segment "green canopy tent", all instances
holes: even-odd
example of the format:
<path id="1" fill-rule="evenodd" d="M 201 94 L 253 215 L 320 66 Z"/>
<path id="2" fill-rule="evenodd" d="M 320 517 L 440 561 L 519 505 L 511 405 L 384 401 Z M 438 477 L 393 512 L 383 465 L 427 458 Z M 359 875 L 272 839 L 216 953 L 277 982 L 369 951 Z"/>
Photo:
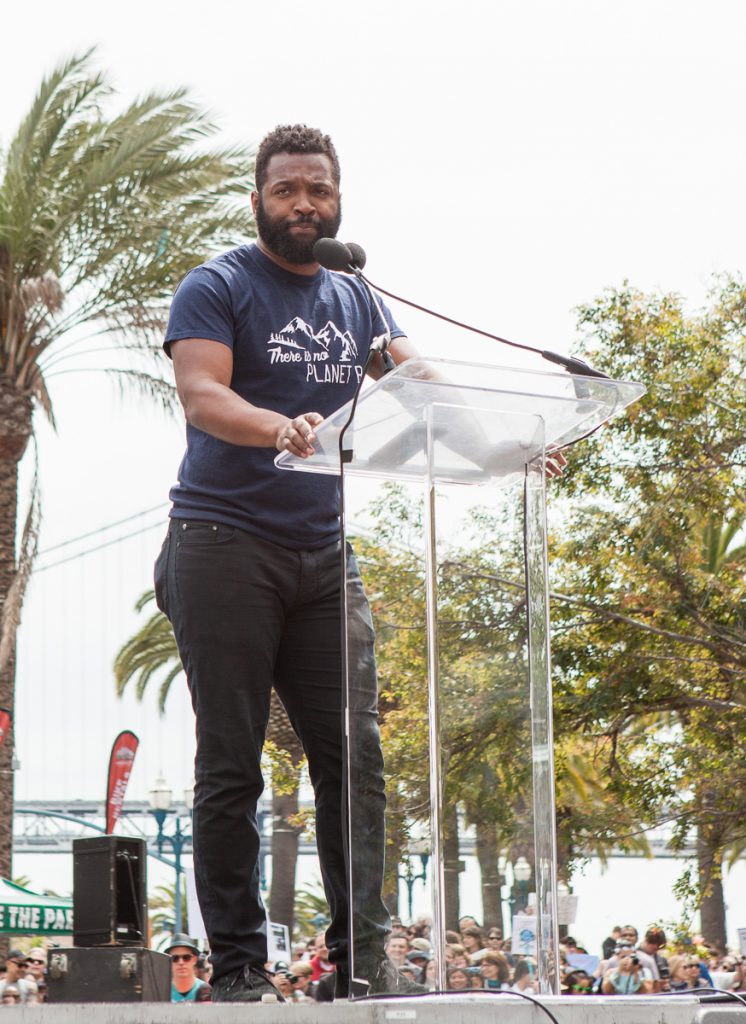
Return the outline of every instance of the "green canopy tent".
<path id="1" fill-rule="evenodd" d="M 70 934 L 73 930 L 72 900 L 63 898 L 36 894 L 8 880 L 0 878 L 0 934 L 27 934 L 53 936 Z"/>

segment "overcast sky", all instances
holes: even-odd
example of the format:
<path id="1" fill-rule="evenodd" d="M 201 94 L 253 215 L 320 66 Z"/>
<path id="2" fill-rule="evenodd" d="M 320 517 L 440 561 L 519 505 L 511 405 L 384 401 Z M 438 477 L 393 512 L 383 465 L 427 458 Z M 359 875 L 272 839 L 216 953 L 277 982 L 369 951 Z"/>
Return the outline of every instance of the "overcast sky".
<path id="1" fill-rule="evenodd" d="M 397 1 L 260 3 L 204 2 L 107 4 L 70 0 L 14 6 L 4 17 L 3 59 L 0 65 L 0 144 L 6 146 L 45 73 L 63 58 L 92 46 L 124 103 L 149 90 L 185 86 L 212 112 L 225 140 L 255 143 L 278 122 L 306 121 L 332 134 L 341 157 L 345 217 L 341 237 L 360 242 L 368 251 L 368 273 L 380 285 L 509 337 L 566 352 L 576 343 L 573 308 L 627 279 L 644 290 L 677 290 L 693 308 L 703 303 L 715 273 L 744 271 L 746 151 L 745 104 L 746 5 L 740 0 L 626 0 Z M 118 727 L 133 726 L 146 738 L 133 776 L 131 796 L 144 796 L 161 764 L 177 790 L 189 777 L 191 721 L 182 693 L 173 698 L 170 727 L 158 723 L 150 700 L 143 708 L 115 702 L 109 668 L 114 652 L 136 621 L 127 611 L 147 584 L 162 530 L 159 526 L 124 546 L 39 575 L 32 588 L 21 634 L 17 792 L 24 797 L 102 795 L 106 755 Z M 165 501 L 180 456 L 182 428 L 137 402 L 121 402 L 103 375 L 63 375 L 50 382 L 59 425 L 58 436 L 40 427 L 44 498 L 43 548 Z M 394 314 L 423 351 L 498 364 L 511 358 L 486 340 L 465 337 L 393 304 Z M 82 715 L 86 743 L 75 728 Z"/>

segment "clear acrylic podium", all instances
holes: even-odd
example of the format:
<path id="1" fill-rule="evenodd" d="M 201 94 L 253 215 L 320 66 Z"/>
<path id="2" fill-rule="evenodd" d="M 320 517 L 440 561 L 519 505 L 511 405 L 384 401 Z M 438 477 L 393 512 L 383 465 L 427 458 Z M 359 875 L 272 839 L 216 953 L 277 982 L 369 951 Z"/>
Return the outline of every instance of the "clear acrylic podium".
<path id="1" fill-rule="evenodd" d="M 645 388 L 635 383 L 416 357 L 405 362 L 361 394 L 351 425 L 349 403 L 318 427 L 315 455 L 305 461 L 283 453 L 275 461 L 281 469 L 342 475 L 342 540 L 346 540 L 363 494 L 380 496 L 381 481 L 396 482 L 398 499 L 407 494 L 422 526 L 410 549 L 395 556 L 411 570 L 411 601 L 379 633 L 378 644 L 399 632 L 406 637 L 395 664 L 403 666 L 409 695 L 406 716 L 397 697 L 400 680 L 386 677 L 392 658 L 377 652 L 383 699 L 380 709 L 373 662 L 370 620 L 361 604 L 358 576 L 346 575 L 343 651 L 347 714 L 349 886 L 352 911 L 350 977 L 369 980 L 370 947 L 380 938 L 380 914 L 374 908 L 379 881 L 377 864 L 385 837 L 389 880 L 402 862 L 410 909 L 417 882 L 421 915 L 431 919 L 434 991 L 448 991 L 453 975 L 446 958 L 447 886 L 457 885 L 459 856 L 475 843 L 459 822 L 478 821 L 499 833 L 501 844 L 533 864 L 535 898 L 514 907 L 520 886 L 515 882 L 511 910 L 526 910 L 533 925 L 512 948 L 535 958 L 535 992 L 558 992 L 557 888 L 545 482 L 545 454 L 585 436 L 641 396 Z M 378 717 L 393 762 L 385 767 L 387 802 L 384 822 L 377 764 L 370 748 Z M 492 572 L 468 565 L 469 536 L 491 562 Z M 496 516 L 460 507 L 475 494 Z M 385 580 L 378 580 L 374 599 L 385 606 Z M 520 495 L 517 515 L 500 503 Z M 460 789 L 449 791 L 449 778 L 458 777 Z M 512 766 L 509 779 L 499 749 Z M 454 542 L 463 554 L 453 561 Z M 473 913 L 473 902 L 460 909 Z"/>

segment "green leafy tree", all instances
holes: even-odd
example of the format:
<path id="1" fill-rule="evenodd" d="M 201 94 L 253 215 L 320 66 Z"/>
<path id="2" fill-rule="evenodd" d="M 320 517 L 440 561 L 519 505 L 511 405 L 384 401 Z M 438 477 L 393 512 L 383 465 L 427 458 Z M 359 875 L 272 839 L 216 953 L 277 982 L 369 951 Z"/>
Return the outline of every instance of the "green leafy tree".
<path id="1" fill-rule="evenodd" d="M 620 804 L 651 825 L 666 819 L 675 822 L 677 843 L 696 834 L 699 854 L 699 901 L 706 937 L 724 945 L 725 926 L 720 879 L 723 852 L 743 838 L 746 801 L 742 800 L 744 751 L 743 709 L 746 698 L 746 583 L 743 556 L 743 525 L 746 518 L 746 295 L 741 281 L 723 280 L 702 314 L 687 314 L 677 296 L 647 296 L 626 287 L 609 293 L 579 313 L 593 359 L 613 376 L 642 380 L 650 391 L 625 417 L 612 422 L 594 445 L 584 445 L 582 456 L 573 460 L 562 487 L 579 499 L 554 539 L 553 582 L 559 730 L 565 729 L 569 715 L 579 732 L 598 743 L 599 764 Z"/>
<path id="2" fill-rule="evenodd" d="M 448 921 L 458 919 L 458 836 L 455 814 L 475 827 L 482 880 L 485 921 L 501 923 L 499 856 L 534 858 L 531 792 L 530 725 L 526 695 L 527 680 L 525 601 L 522 554 L 510 507 L 499 515 L 478 510 L 441 552 L 439 576 L 439 645 L 441 693 L 441 741 L 445 787 L 446 850 L 445 877 Z M 394 486 L 372 510 L 373 523 L 385 516 L 387 546 L 376 544 L 377 528 L 355 542 L 377 631 L 382 738 L 389 779 L 388 833 L 389 869 L 392 874 L 405 854 L 411 827 L 429 820 L 428 711 L 423 569 L 417 542 L 419 508 Z M 599 741 L 581 736 L 568 716 L 565 731 L 555 734 L 560 871 L 567 879 L 575 861 L 593 851 L 604 858 L 618 844 L 649 851 L 635 810 L 622 805 L 599 766 Z"/>
<path id="3" fill-rule="evenodd" d="M 104 76 L 93 69 L 90 53 L 66 61 L 43 81 L 29 111 L 0 158 L 0 607 L 3 611 L 0 644 L 0 705 L 13 709 L 15 633 L 35 551 L 39 520 L 38 496 L 35 490 L 21 538 L 16 538 L 18 467 L 34 431 L 34 412 L 39 410 L 54 424 L 52 379 L 57 373 L 79 371 L 101 349 L 111 352 L 104 365 L 120 379 L 168 404 L 174 391 L 151 361 L 157 356 L 168 299 L 183 274 L 215 251 L 247 238 L 253 227 L 248 201 L 253 163 L 247 150 L 208 147 L 216 129 L 183 90 L 144 96 L 118 110 Z M 0 748 L 0 874 L 10 876 L 12 804 L 12 734 Z"/>

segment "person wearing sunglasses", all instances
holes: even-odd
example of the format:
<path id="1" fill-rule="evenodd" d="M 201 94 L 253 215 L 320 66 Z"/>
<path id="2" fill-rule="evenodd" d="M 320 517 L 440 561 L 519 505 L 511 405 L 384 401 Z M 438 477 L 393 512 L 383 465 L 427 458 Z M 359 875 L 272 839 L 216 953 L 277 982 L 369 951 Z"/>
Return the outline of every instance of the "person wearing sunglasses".
<path id="1" fill-rule="evenodd" d="M 46 993 L 47 989 L 46 980 L 47 954 L 45 950 L 41 947 L 33 947 L 27 955 L 25 980 L 34 982 L 37 987 L 37 1002 L 46 1002 Z"/>
<path id="2" fill-rule="evenodd" d="M 171 958 L 172 968 L 171 1002 L 211 1002 L 211 989 L 208 983 L 199 979 L 196 973 L 200 951 L 198 947 L 190 937 L 184 934 L 175 934 L 165 952 Z"/>
<path id="3" fill-rule="evenodd" d="M 701 976 L 700 962 L 697 957 L 689 955 L 674 955 L 669 958 L 670 978 L 670 990 L 676 992 L 685 992 L 695 989 L 709 987 L 706 979 Z"/>
<path id="4" fill-rule="evenodd" d="M 33 947 L 27 955 L 26 964 L 26 977 L 33 980 L 38 984 L 44 982 L 46 973 L 47 955 L 44 949 L 40 947 Z"/>
<path id="5" fill-rule="evenodd" d="M 20 949 L 10 949 L 6 959 L 6 971 L 5 976 L 0 982 L 0 998 L 4 994 L 5 988 L 12 985 L 20 992 L 20 999 L 22 1003 L 35 1003 L 38 990 L 35 981 L 25 977 L 27 960 L 26 956 Z"/>

